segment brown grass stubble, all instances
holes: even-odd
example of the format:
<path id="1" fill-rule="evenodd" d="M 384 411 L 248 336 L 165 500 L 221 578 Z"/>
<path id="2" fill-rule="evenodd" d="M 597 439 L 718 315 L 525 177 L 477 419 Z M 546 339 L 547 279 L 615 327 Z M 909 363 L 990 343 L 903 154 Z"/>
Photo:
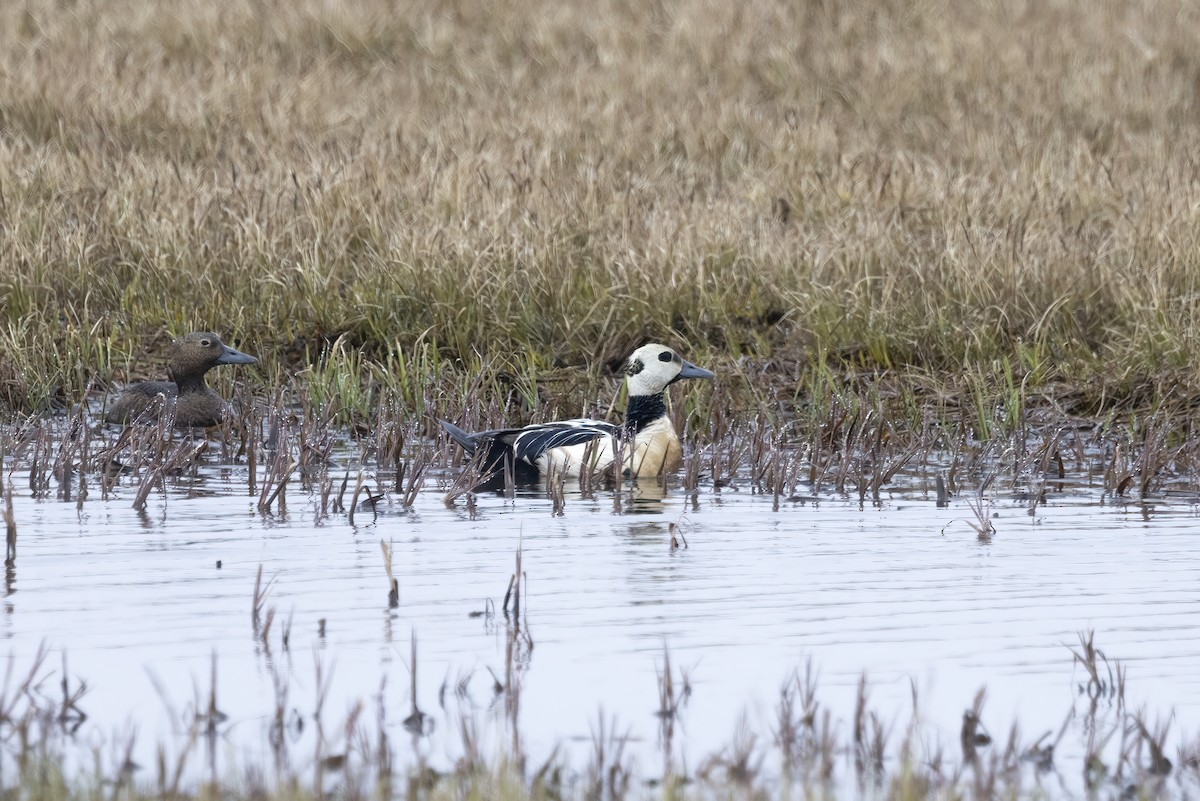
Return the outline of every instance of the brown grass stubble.
<path id="1" fill-rule="evenodd" d="M 9 405 L 26 410 L 81 391 L 94 376 L 125 378 L 142 346 L 158 351 L 173 334 L 216 325 L 288 365 L 312 359 L 336 336 L 375 359 L 429 340 L 447 357 L 534 352 L 548 365 L 612 362 L 645 336 L 690 346 L 694 354 L 812 360 L 909 373 L 927 380 L 971 370 L 993 378 L 1008 368 L 1035 385 L 1064 381 L 1096 398 L 1155 392 L 1190 379 L 1196 365 L 1197 67 L 1189 35 L 1200 12 L 1183 2 L 1136 8 L 1113 2 L 1002 6 L 981 3 L 571 2 L 449 3 L 321 0 L 158 4 L 150 0 L 30 2 L 0 8 L 0 289 L 2 382 Z"/>

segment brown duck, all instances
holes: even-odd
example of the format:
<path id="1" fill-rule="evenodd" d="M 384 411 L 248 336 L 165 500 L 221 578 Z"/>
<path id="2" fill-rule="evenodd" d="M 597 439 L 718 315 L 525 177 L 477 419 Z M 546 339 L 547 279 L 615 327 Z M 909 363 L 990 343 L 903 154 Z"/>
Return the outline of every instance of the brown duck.
<path id="1" fill-rule="evenodd" d="M 205 383 L 205 374 L 215 366 L 226 364 L 255 364 L 256 358 L 225 345 L 214 332 L 193 332 L 175 341 L 172 345 L 168 370 L 170 381 L 146 381 L 129 386 L 108 408 L 105 420 L 111 423 L 125 423 L 142 416 L 160 394 L 165 397 L 168 408 L 174 408 L 174 424 L 179 427 L 206 427 L 219 424 L 225 417 L 227 405 L 224 399 Z"/>

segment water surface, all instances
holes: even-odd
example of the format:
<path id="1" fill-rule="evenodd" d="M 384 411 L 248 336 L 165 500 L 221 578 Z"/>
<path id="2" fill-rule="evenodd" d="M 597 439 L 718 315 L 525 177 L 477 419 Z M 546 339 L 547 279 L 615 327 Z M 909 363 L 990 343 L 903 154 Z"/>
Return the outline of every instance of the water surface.
<path id="1" fill-rule="evenodd" d="M 453 508 L 443 502 L 448 478 L 432 477 L 410 511 L 389 496 L 350 525 L 344 513 L 316 522 L 317 495 L 290 488 L 286 514 L 260 514 L 247 489 L 247 466 L 211 461 L 153 493 L 144 514 L 133 510 L 134 483 L 81 504 L 31 496 L 18 470 L 12 476 L 20 555 L 9 579 L 0 630 L 22 665 L 46 642 L 91 689 L 81 704 L 90 717 L 78 736 L 113 743 L 135 723 L 143 760 L 208 693 L 210 660 L 216 653 L 223 742 L 244 761 L 264 749 L 279 680 L 293 720 L 313 714 L 317 661 L 333 676 L 325 720 L 340 721 L 357 699 L 366 703 L 372 721 L 381 681 L 388 728 L 398 734 L 410 710 L 410 638 L 418 641 L 417 705 L 432 717 L 432 731 L 413 746 L 434 763 L 449 764 L 461 752 L 457 716 L 474 715 L 492 751 L 504 740 L 504 701 L 493 694 L 493 675 L 504 679 L 510 628 L 498 611 L 520 547 L 525 575 L 523 642 L 512 658 L 520 680 L 519 731 L 532 760 L 544 759 L 557 744 L 574 762 L 584 758 L 601 713 L 631 735 L 630 752 L 653 772 L 657 757 L 657 674 L 666 648 L 693 688 L 680 719 L 680 746 L 691 765 L 729 743 L 740 718 L 767 739 L 781 683 L 810 661 L 820 674 L 819 699 L 848 722 L 861 674 L 867 675 L 871 707 L 898 730 L 908 719 L 915 682 L 926 722 L 954 747 L 962 714 L 981 685 L 989 690 L 983 721 L 1001 736 L 1015 719 L 1031 738 L 1059 726 L 1076 701 L 1081 674 L 1067 651 L 1082 630 L 1095 629 L 1097 645 L 1128 666 L 1130 707 L 1177 715 L 1178 729 L 1195 733 L 1200 714 L 1200 638 L 1194 625 L 1200 569 L 1193 558 L 1198 505 L 1187 492 L 1160 497 L 1148 504 L 1113 503 L 1087 475 L 1049 485 L 1046 501 L 1030 514 L 1028 501 L 997 482 L 989 492 L 995 535 L 981 543 L 965 499 L 937 507 L 926 467 L 900 475 L 876 505 L 828 494 L 781 504 L 743 488 L 627 492 L 616 511 L 611 490 L 584 499 L 569 487 L 562 517 L 539 489 L 511 499 L 480 495 L 473 517 L 461 499 Z M 251 623 L 252 594 L 259 565 L 272 582 L 266 605 L 276 613 L 266 648 Z M 401 603 L 389 609 L 380 540 L 391 542 Z M 670 549 L 671 523 L 685 535 L 687 548 Z M 291 620 L 288 648 L 282 645 L 283 619 Z M 1078 737 L 1068 737 L 1062 749 L 1078 751 Z"/>

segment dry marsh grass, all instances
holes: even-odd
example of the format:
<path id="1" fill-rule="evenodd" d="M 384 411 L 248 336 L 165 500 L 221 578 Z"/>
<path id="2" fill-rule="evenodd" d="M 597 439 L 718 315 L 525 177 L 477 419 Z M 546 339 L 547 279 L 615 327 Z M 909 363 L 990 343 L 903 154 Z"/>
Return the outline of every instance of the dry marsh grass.
<path id="1" fill-rule="evenodd" d="M 181 331 L 214 327 L 263 356 L 270 381 L 300 364 L 318 365 L 335 340 L 373 366 L 358 381 L 390 375 L 382 367 L 422 342 L 448 360 L 520 356 L 538 368 L 612 363 L 645 337 L 688 346 L 692 355 L 900 371 L 927 382 L 966 371 L 988 382 L 1081 387 L 1091 405 L 1195 386 L 1200 195 L 1200 68 L 1192 38 L 1200 12 L 1188 3 L 815 2 L 682 0 L 479 4 L 388 0 L 182 0 L 167 7 L 152 0 L 25 0 L 0 7 L 0 387 L 9 406 L 24 411 L 82 393 L 91 380 L 125 379 Z"/>

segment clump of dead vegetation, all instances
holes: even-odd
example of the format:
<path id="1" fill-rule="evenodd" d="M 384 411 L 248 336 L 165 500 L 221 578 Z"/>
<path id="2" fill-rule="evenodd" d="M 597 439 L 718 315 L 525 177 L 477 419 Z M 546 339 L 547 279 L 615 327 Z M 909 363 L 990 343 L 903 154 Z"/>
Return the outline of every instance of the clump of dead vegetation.
<path id="1" fill-rule="evenodd" d="M 972 530 L 984 544 L 996 533 L 995 503 L 1017 503 L 1034 517 L 1050 497 L 1078 481 L 1103 486 L 1102 503 L 1146 504 L 1165 497 L 1200 497 L 1200 420 L 1189 402 L 1163 403 L 1151 411 L 1094 416 L 1070 407 L 1064 395 L 975 387 L 969 401 L 895 384 L 885 377 L 825 372 L 808 395 L 794 395 L 794 388 L 724 379 L 713 388 L 677 395 L 669 412 L 684 441 L 684 462 L 678 474 L 629 485 L 600 475 L 548 476 L 540 488 L 555 516 L 569 514 L 574 499 L 595 500 L 599 491 L 610 495 L 615 513 L 626 512 L 641 494 L 682 492 L 695 507 L 702 492 L 746 491 L 769 499 L 772 511 L 781 512 L 824 498 L 843 498 L 880 507 L 895 489 L 906 491 L 916 482 L 938 505 L 959 511 L 946 525 Z M 438 431 L 435 420 L 465 408 L 466 425 L 482 430 L 580 414 L 619 420 L 621 400 L 611 389 L 620 381 L 598 379 L 594 396 L 573 409 L 530 376 L 532 392 L 496 394 L 447 373 L 422 402 L 425 414 L 415 418 L 387 394 L 372 401 L 370 418 L 349 417 L 338 393 L 323 395 L 303 378 L 287 379 L 265 395 L 239 388 L 233 399 L 239 412 L 211 431 L 174 429 L 168 416 L 119 427 L 97 422 L 98 401 L 84 397 L 67 414 L 24 417 L 0 430 L 0 449 L 9 476 L 1 491 L 83 505 L 125 497 L 138 509 L 202 483 L 204 472 L 218 465 L 236 465 L 257 512 L 264 517 L 310 515 L 317 524 L 339 521 L 355 526 L 374 523 L 380 513 L 410 512 L 426 491 L 441 493 L 445 503 L 475 515 L 481 468 Z M 10 559 L 15 556 L 18 522 L 9 511 L 5 518 Z"/>

